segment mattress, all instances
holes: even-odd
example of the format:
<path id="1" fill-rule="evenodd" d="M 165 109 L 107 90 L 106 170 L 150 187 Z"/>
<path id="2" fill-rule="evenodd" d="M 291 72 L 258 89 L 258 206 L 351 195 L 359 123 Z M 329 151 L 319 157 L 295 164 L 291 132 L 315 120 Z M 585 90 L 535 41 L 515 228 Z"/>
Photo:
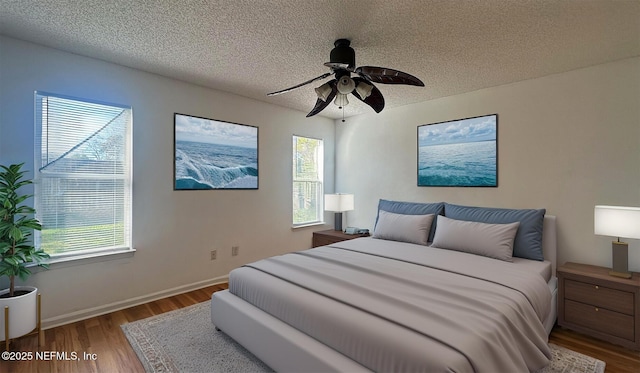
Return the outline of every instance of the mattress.
<path id="1" fill-rule="evenodd" d="M 551 300 L 545 265 L 517 261 L 510 263 L 464 253 L 397 242 L 363 238 L 323 247 L 266 259 L 232 271 L 229 291 L 233 294 L 369 369 L 377 371 L 522 371 L 539 369 L 547 365 L 551 356 L 542 322 L 547 316 Z"/>
<path id="2" fill-rule="evenodd" d="M 552 264 L 549 260 L 539 261 L 513 257 L 513 266 L 521 268 L 521 270 L 529 272 L 535 272 L 539 274 L 546 282 L 550 282 L 552 279 Z"/>

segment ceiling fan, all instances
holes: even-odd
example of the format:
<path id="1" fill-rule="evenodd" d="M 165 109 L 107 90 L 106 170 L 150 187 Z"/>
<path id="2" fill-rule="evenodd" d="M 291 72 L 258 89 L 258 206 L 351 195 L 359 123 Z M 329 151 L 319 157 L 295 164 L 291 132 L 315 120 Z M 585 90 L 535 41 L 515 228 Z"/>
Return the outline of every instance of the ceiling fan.
<path id="1" fill-rule="evenodd" d="M 310 117 L 317 114 L 327 107 L 330 102 L 335 99 L 334 103 L 341 109 L 348 104 L 347 95 L 351 94 L 368 105 L 377 113 L 383 110 L 385 103 L 382 94 L 373 83 L 410 85 L 423 87 L 424 83 L 415 76 L 396 70 L 382 67 L 368 66 L 355 67 L 355 51 L 350 46 L 350 39 L 339 39 L 334 42 L 334 47 L 330 53 L 330 61 L 323 64 L 331 69 L 331 71 L 292 87 L 267 94 L 267 97 L 286 93 L 316 81 L 324 79 L 335 73 L 335 78 L 315 89 L 318 97 L 315 107 L 306 115 Z M 359 75 L 352 78 L 351 73 Z"/>

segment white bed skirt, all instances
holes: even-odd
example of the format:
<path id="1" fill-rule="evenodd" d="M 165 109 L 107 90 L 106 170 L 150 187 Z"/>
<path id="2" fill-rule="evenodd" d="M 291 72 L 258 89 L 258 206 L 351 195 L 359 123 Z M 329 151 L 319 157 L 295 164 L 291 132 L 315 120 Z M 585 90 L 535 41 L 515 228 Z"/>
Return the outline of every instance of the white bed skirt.
<path id="1" fill-rule="evenodd" d="M 371 372 L 363 366 L 290 326 L 225 290 L 212 294 L 215 301 L 211 303 L 211 318 L 214 325 L 225 325 L 223 332 L 245 347 L 261 360 L 277 372 L 329 372 L 333 371 L 354 372 Z"/>

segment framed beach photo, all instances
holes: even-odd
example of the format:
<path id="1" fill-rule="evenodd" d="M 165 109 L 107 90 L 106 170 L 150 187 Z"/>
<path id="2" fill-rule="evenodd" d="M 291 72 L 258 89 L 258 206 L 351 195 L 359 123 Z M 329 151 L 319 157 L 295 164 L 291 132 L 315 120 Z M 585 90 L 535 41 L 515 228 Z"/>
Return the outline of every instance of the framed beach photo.
<path id="1" fill-rule="evenodd" d="M 466 187 L 498 187 L 498 174 L 497 161 L 498 157 L 497 136 L 498 114 L 481 116 L 418 126 L 417 133 L 418 158 L 417 163 L 417 180 L 418 186 Z"/>
<path id="2" fill-rule="evenodd" d="M 246 189 L 258 189 L 258 127 L 174 113 L 174 190 Z"/>

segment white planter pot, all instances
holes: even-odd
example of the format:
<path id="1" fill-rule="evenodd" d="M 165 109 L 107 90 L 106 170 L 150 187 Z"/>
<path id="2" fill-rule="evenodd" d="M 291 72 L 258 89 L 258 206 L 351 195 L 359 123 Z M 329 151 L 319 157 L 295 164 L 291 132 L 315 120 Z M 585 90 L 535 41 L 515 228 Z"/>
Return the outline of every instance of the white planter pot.
<path id="1" fill-rule="evenodd" d="M 27 334 L 35 329 L 37 325 L 37 288 L 29 286 L 16 286 L 14 290 L 28 290 L 30 293 L 15 297 L 9 298 L 0 298 L 0 341 L 5 341 L 5 307 L 9 306 L 9 325 L 10 339 L 16 338 Z M 9 289 L 0 290 L 0 295 L 8 293 Z"/>

